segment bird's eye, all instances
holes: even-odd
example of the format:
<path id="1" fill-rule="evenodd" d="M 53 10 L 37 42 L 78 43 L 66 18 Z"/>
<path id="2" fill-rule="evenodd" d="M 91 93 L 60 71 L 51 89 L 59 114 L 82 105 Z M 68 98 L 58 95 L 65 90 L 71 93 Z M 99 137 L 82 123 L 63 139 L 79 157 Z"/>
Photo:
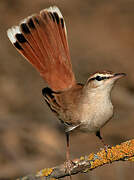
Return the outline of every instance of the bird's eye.
<path id="1" fill-rule="evenodd" d="M 98 81 L 100 81 L 104 79 L 104 77 L 98 76 L 97 76 L 94 78 Z"/>

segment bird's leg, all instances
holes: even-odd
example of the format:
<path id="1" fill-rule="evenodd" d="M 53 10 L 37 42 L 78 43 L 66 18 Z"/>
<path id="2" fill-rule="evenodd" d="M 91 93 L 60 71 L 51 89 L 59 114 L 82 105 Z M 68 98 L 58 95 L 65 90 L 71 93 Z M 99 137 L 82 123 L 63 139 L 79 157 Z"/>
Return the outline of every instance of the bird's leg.
<path id="1" fill-rule="evenodd" d="M 69 132 L 66 132 L 66 141 L 67 145 L 66 154 L 66 159 L 67 161 L 70 160 L 70 151 L 69 138 Z"/>
<path id="2" fill-rule="evenodd" d="M 101 141 L 104 146 L 106 152 L 107 154 L 107 151 L 110 146 L 106 144 L 105 143 L 100 133 L 100 130 L 96 132 L 96 135 Z"/>
<path id="3" fill-rule="evenodd" d="M 65 168 L 68 173 L 69 173 L 70 177 L 70 179 L 72 179 L 71 176 L 71 171 L 72 167 L 76 164 L 72 162 L 74 161 L 71 161 L 70 158 L 70 145 L 69 136 L 69 132 L 66 132 L 66 138 L 67 146 L 66 153 L 66 157 Z"/>

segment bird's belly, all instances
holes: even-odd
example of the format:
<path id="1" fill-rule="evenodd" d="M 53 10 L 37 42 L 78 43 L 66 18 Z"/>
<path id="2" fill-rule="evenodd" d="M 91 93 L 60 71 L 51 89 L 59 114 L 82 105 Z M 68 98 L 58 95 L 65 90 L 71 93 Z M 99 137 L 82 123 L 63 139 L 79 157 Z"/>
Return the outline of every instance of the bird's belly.
<path id="1" fill-rule="evenodd" d="M 89 112 L 90 113 L 84 113 L 84 111 L 82 117 L 81 121 L 82 119 L 81 128 L 79 128 L 83 131 L 85 131 L 94 132 L 98 130 L 106 124 L 111 118 L 113 114 L 113 107 L 111 103 L 111 106 L 103 108 L 102 106 L 101 110 L 99 107 L 99 111 L 97 107 L 95 111 L 91 111 L 91 108 Z"/>

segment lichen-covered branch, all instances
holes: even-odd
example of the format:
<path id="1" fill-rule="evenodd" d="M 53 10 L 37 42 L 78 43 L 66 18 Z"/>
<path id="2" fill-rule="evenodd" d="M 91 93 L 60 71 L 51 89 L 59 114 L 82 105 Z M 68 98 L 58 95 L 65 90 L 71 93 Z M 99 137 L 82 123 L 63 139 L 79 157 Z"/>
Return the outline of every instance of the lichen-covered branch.
<path id="1" fill-rule="evenodd" d="M 98 154 L 92 153 L 87 156 L 83 156 L 78 159 L 76 159 L 72 160 L 74 164 L 71 170 L 71 175 L 72 175 L 79 173 L 85 173 L 96 168 L 104 165 L 105 164 L 112 163 L 116 161 L 122 160 L 123 161 L 134 161 L 134 139 L 132 139 L 114 147 L 109 148 L 107 151 L 103 150 L 97 153 Z M 65 164 L 64 164 L 51 168 L 45 168 L 39 171 L 34 175 L 30 175 L 20 178 L 16 179 L 19 180 L 43 180 L 48 179 L 52 180 L 65 177 L 65 176 L 69 176 L 70 174 L 66 171 Z"/>

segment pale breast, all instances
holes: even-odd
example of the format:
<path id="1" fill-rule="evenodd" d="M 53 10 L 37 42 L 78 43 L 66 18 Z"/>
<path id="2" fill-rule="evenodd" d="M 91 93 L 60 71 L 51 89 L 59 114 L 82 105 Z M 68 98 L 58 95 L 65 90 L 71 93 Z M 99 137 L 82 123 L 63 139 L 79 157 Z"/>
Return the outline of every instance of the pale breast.
<path id="1" fill-rule="evenodd" d="M 113 106 L 111 102 L 110 98 L 101 98 L 103 99 L 99 99 L 99 101 L 95 101 L 89 104 L 83 104 L 83 106 L 81 110 L 81 129 L 82 131 L 86 131 L 93 132 L 98 130 L 106 124 L 111 118 L 113 114 Z"/>

